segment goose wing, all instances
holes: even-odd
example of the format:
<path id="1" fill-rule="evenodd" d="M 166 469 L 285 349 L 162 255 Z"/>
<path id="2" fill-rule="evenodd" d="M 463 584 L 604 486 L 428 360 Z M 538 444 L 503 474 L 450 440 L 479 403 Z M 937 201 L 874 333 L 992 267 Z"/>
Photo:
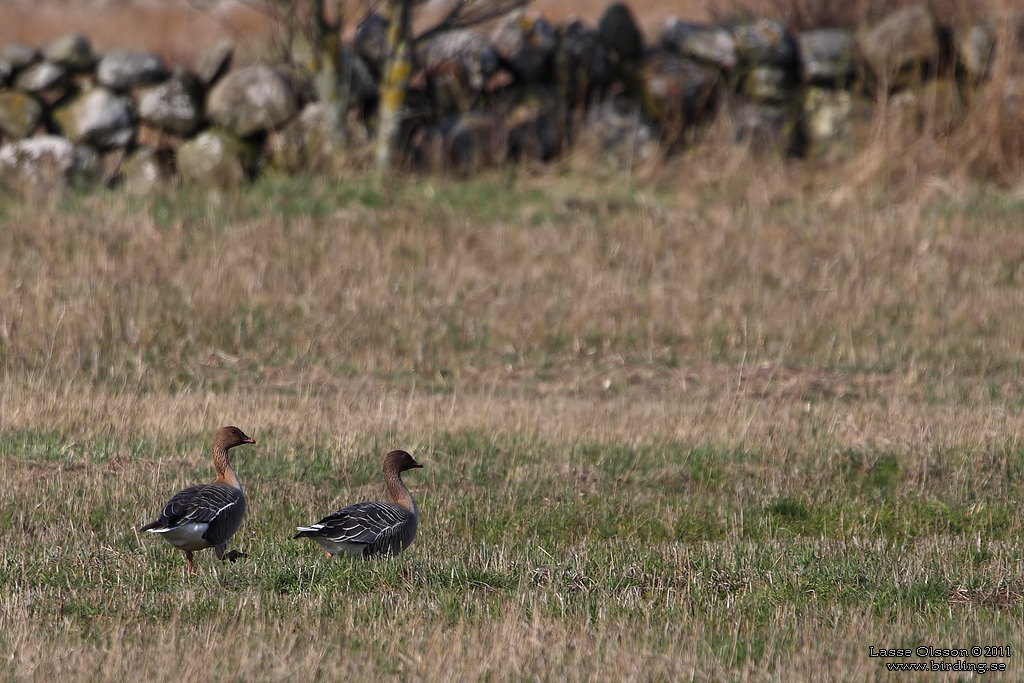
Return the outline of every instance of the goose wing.
<path id="1" fill-rule="evenodd" d="M 217 545 L 225 541 L 236 530 L 245 510 L 244 495 L 240 489 L 221 483 L 215 483 L 189 487 L 175 494 L 166 504 L 157 520 L 143 527 L 141 531 L 158 531 L 172 529 L 190 524 L 207 524 L 208 528 L 203 537 L 212 545 Z"/>
<path id="2" fill-rule="evenodd" d="M 403 507 L 388 502 L 364 502 L 347 506 L 307 527 L 299 527 L 295 538 L 320 536 L 337 543 L 372 545 L 382 538 L 388 536 L 412 517 L 411 513 Z"/>

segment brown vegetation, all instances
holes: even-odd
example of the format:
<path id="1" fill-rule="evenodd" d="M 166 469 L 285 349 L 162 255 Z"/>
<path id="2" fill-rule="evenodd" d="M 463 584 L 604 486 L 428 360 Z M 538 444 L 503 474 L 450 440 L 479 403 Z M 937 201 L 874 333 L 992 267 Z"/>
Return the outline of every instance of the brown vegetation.
<path id="1" fill-rule="evenodd" d="M 907 161 L 880 156 L 879 147 L 825 173 L 782 161 L 752 163 L 742 151 L 636 170 L 634 187 L 586 157 L 518 181 L 498 174 L 471 181 L 397 180 L 386 202 L 358 177 L 339 183 L 268 178 L 236 195 L 171 194 L 137 201 L 117 194 L 7 204 L 0 228 L 1 450 L 9 497 L 0 508 L 5 594 L 0 619 L 12 677 L 50 677 L 58 664 L 80 679 L 140 672 L 155 678 L 319 676 L 668 678 L 871 677 L 883 666 L 866 655 L 869 643 L 1003 642 L 1019 623 L 1020 451 L 1024 322 L 1018 314 L 1024 250 L 1015 196 L 984 190 L 935 165 L 910 176 Z M 160 494 L 206 471 L 205 433 L 223 423 L 240 423 L 261 445 L 237 464 L 253 509 L 238 536 L 251 561 L 222 569 L 203 564 L 198 582 L 185 583 L 177 557 L 137 539 L 132 530 L 162 502 Z M 289 528 L 332 506 L 373 495 L 381 447 L 408 446 L 427 467 L 415 490 L 424 519 L 418 540 L 398 565 L 343 565 L 287 545 Z"/>
<path id="2" fill-rule="evenodd" d="M 203 50 L 223 38 L 232 38 L 254 53 L 270 39 L 273 31 L 272 18 L 257 2 L 168 0 L 153 3 L 119 0 L 113 2 L 40 0 L 5 3 L 0 28 L 0 46 L 12 41 L 39 45 L 71 31 L 85 33 L 99 49 L 145 49 L 161 55 L 171 63 L 193 64 Z M 762 15 L 781 20 L 792 30 L 828 25 L 853 27 L 878 19 L 895 7 L 912 1 L 859 0 L 855 2 L 804 0 L 731 0 L 722 4 L 708 0 L 634 0 L 628 3 L 650 42 L 658 39 L 664 21 L 672 16 L 695 22 L 711 22 Z M 929 4 L 945 25 L 992 16 L 1005 16 L 1010 9 L 1004 0 L 973 0 L 969 3 L 935 0 Z M 584 0 L 533 0 L 531 6 L 555 22 L 576 16 L 594 25 L 609 3 Z M 433 3 L 419 12 L 421 24 L 428 25 L 444 3 Z"/>
<path id="3" fill-rule="evenodd" d="M 854 28 L 875 23 L 898 8 L 921 3 L 921 0 L 731 0 L 707 6 L 709 19 L 717 22 L 740 19 L 767 17 L 779 20 L 792 31 L 804 30 L 824 26 Z M 955 0 L 928 0 L 924 3 L 929 7 L 941 24 L 949 26 L 973 22 L 986 17 L 1007 16 L 1012 8 L 1005 0 L 973 0 L 966 2 Z"/>
<path id="4" fill-rule="evenodd" d="M 208 195 L 193 187 L 139 199 L 106 190 L 89 196 L 7 198 L 0 209 L 0 453 L 6 493 L 0 505 L 0 668 L 9 678 L 300 679 L 618 679 L 855 680 L 887 676 L 867 647 L 1011 645 L 1020 627 L 1024 404 L 1020 152 L 1010 145 L 1015 123 L 1002 114 L 999 66 L 991 94 L 964 104 L 992 114 L 971 130 L 949 126 L 949 92 L 893 101 L 862 123 L 862 145 L 845 158 L 813 162 L 754 158 L 715 135 L 678 157 L 614 171 L 581 151 L 551 167 L 522 166 L 467 180 L 398 177 L 383 190 L 358 175 L 337 179 L 264 177 L 235 193 Z M 251 560 L 228 567 L 200 564 L 200 579 L 187 581 L 171 551 L 140 540 L 133 530 L 159 506 L 163 492 L 206 472 L 209 428 L 236 422 L 260 443 L 237 463 L 252 509 L 237 537 Z M 375 496 L 380 454 L 406 446 L 427 467 L 413 488 L 423 515 L 418 539 L 399 563 L 343 564 L 287 541 L 292 527 L 335 505 Z"/>
<path id="5" fill-rule="evenodd" d="M 0 24 L 0 45 L 12 42 L 41 45 L 69 32 L 84 33 L 99 50 L 122 49 L 148 50 L 158 54 L 172 64 L 194 64 L 207 48 L 226 37 L 233 38 L 246 52 L 255 53 L 263 48 L 272 34 L 268 15 L 245 3 L 209 3 L 170 0 L 156 3 L 118 2 L 13 2 L 3 4 L 3 20 Z"/>

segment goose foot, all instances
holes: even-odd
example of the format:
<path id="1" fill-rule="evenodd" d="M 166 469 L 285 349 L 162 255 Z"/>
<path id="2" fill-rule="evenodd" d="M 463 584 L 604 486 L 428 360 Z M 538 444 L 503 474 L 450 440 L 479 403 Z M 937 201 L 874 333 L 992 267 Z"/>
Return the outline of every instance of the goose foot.
<path id="1" fill-rule="evenodd" d="M 231 550 L 223 555 L 221 559 L 223 560 L 227 560 L 233 563 L 242 558 L 246 558 L 249 556 L 245 553 L 241 552 L 237 550 Z"/>

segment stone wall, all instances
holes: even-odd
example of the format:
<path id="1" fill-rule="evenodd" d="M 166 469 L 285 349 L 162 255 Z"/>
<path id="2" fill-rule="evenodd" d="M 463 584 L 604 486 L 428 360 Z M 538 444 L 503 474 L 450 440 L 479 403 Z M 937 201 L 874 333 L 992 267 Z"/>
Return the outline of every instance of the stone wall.
<path id="1" fill-rule="evenodd" d="M 794 34 L 779 23 L 765 18 L 719 26 L 668 20 L 656 45 L 646 44 L 627 5 L 610 5 L 595 27 L 574 20 L 557 26 L 530 12 L 508 15 L 487 35 L 466 29 L 448 30 L 419 42 L 401 138 L 402 163 L 414 169 L 463 172 L 525 158 L 549 161 L 584 140 L 612 159 L 637 160 L 680 149 L 704 136 L 708 123 L 724 112 L 736 142 L 769 153 L 820 155 L 849 147 L 856 102 L 877 103 L 941 78 L 958 93 L 984 82 L 996 44 L 996 23 L 941 27 L 925 4 L 906 7 L 859 31 L 823 27 Z M 118 51 L 97 55 L 85 37 L 71 34 L 43 47 L 7 45 L 0 58 L 0 182 L 10 186 L 116 182 L 142 192 L 179 180 L 211 186 L 235 186 L 270 167 L 289 172 L 341 171 L 352 147 L 370 144 L 384 54 L 384 20 L 372 14 L 358 24 L 352 41 L 341 49 L 351 100 L 347 113 L 316 101 L 313 77 L 299 66 L 284 63 L 232 65 L 232 46 L 224 43 L 211 50 L 193 69 L 169 67 L 153 54 Z M 1019 107 L 1019 98 L 1007 98 L 1007 107 Z"/>

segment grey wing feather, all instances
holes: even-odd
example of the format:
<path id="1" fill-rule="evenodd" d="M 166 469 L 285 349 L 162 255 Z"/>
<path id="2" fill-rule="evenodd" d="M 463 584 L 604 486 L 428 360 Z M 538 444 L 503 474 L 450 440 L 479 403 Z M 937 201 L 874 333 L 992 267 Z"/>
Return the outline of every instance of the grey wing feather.
<path id="1" fill-rule="evenodd" d="M 382 502 L 366 502 L 353 504 L 325 517 L 311 527 L 318 527 L 315 532 L 305 532 L 300 535 L 313 535 L 322 536 L 336 542 L 373 545 L 384 537 L 389 537 L 395 528 L 409 520 L 412 516 L 408 510 L 395 504 Z"/>
<path id="2" fill-rule="evenodd" d="M 189 487 L 175 494 L 164 507 L 157 521 L 145 526 L 142 530 L 157 528 L 171 528 L 194 523 L 205 523 L 209 525 L 205 538 L 214 546 L 225 541 L 238 526 L 232 522 L 244 514 L 245 506 L 244 496 L 240 490 L 226 484 L 214 483 Z M 226 528 L 231 528 L 231 532 L 225 535 Z"/>

